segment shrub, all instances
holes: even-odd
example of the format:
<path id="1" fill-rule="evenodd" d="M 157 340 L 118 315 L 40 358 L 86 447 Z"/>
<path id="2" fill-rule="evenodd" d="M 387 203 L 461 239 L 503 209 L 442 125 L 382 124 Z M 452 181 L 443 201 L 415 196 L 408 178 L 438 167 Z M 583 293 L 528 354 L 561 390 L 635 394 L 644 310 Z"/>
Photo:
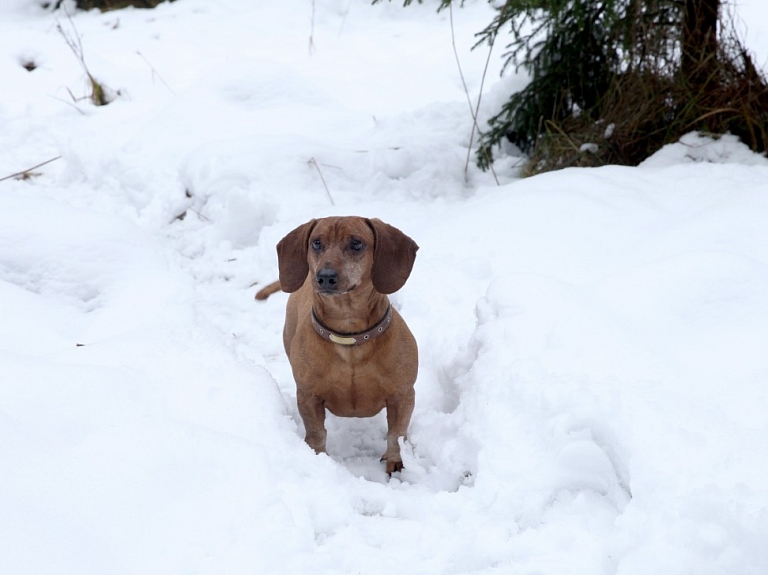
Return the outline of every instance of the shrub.
<path id="1" fill-rule="evenodd" d="M 737 135 L 755 151 L 765 152 L 768 145 L 768 84 L 735 32 L 732 13 L 725 9 L 728 1 L 712 0 L 507 0 L 496 3 L 496 17 L 478 36 L 478 44 L 493 44 L 503 28 L 510 26 L 512 40 L 506 47 L 504 67 L 512 66 L 526 70 L 532 79 L 525 89 L 513 94 L 497 114 L 488 120 L 489 128 L 480 137 L 477 153 L 478 164 L 483 170 L 491 166 L 494 148 L 506 138 L 530 155 L 527 174 L 570 166 L 594 166 L 610 163 L 635 165 L 665 145 L 678 140 L 685 133 L 697 130 L 714 134 L 731 133 Z M 440 9 L 450 6 L 453 0 L 441 0 Z"/>

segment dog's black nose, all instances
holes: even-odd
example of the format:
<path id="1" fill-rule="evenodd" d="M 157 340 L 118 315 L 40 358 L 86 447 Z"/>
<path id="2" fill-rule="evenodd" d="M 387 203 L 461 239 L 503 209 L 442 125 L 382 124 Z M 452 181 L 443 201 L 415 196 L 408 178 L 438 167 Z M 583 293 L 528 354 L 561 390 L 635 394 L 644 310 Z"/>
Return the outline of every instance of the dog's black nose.
<path id="1" fill-rule="evenodd" d="M 330 268 L 324 268 L 317 272 L 316 279 L 317 284 L 321 289 L 330 290 L 336 289 L 338 282 L 338 275 L 336 271 Z"/>

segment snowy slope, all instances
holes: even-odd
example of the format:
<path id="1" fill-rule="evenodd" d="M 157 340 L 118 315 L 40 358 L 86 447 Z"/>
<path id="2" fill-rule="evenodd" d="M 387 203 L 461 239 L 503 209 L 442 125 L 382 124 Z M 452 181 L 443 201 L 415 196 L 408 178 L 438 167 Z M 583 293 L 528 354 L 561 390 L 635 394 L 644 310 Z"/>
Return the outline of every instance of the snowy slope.
<path id="1" fill-rule="evenodd" d="M 0 178 L 61 155 L 28 178 L 0 182 L 0 574 L 204 573 L 445 573 L 762 575 L 768 572 L 768 249 L 768 162 L 729 137 L 714 141 L 691 134 L 636 168 L 573 169 L 517 181 L 513 156 L 496 161 L 501 186 L 472 166 L 464 173 L 471 118 L 452 50 L 449 14 L 428 5 L 370 4 L 365 0 L 217 0 L 179 0 L 150 11 L 128 9 L 107 14 L 40 10 L 32 0 L 0 0 L 0 131 Z M 275 242 L 303 220 L 333 214 L 373 215 L 402 228 L 421 245 L 412 278 L 393 299 L 418 339 L 421 359 L 416 408 L 404 454 L 406 470 L 388 480 L 378 459 L 384 448 L 385 419 L 329 419 L 329 455 L 316 456 L 304 445 L 293 380 L 280 340 L 285 294 L 254 303 L 255 286 L 276 279 Z M 457 44 L 470 92 L 476 99 L 487 53 L 468 50 L 491 10 L 478 0 L 453 13 Z M 120 95 L 106 108 L 71 99 L 87 93 L 83 70 L 57 27 L 80 39 L 90 72 Z M 486 117 L 523 78 L 498 78 L 499 58 L 493 57 L 481 113 Z M 751 39 L 768 35 L 768 19 L 747 2 Z"/>

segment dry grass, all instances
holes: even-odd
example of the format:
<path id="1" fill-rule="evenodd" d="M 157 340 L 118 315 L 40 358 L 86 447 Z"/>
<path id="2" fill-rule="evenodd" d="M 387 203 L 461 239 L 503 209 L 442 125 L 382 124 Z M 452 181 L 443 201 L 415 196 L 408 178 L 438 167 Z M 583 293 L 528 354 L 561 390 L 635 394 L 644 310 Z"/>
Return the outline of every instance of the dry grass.
<path id="1" fill-rule="evenodd" d="M 662 73 L 628 73 L 614 78 L 599 107 L 600 115 L 596 118 L 594 112 L 571 117 L 559 124 L 545 120 L 542 132 L 532 152 L 525 173 L 529 175 L 570 166 L 596 166 L 610 164 L 637 165 L 665 145 L 676 141 L 685 134 L 695 130 L 712 134 L 734 134 L 755 151 L 764 153 L 768 144 L 768 85 L 762 74 L 757 71 L 749 55 L 740 45 L 730 44 L 731 53 L 721 48 L 718 60 L 704 63 L 709 79 L 699 93 L 692 93 L 689 84 L 678 75 L 666 75 Z"/>

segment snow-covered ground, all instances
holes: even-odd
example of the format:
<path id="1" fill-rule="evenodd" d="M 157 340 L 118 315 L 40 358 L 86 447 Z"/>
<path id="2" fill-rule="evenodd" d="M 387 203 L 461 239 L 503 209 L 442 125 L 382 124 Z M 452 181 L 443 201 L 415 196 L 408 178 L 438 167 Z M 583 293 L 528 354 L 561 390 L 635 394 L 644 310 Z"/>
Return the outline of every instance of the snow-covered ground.
<path id="1" fill-rule="evenodd" d="M 179 0 L 150 11 L 130 9 L 109 13 L 42 10 L 35 0 L 0 0 L 0 178 L 60 156 L 25 178 L 0 182 L 0 574 L 350 574 L 354 573 L 576 575 L 766 575 L 768 562 L 768 162 L 729 137 L 714 141 L 691 135 L 635 168 L 572 169 L 518 181 L 512 155 L 495 162 L 501 185 L 472 166 L 464 173 L 471 121 L 451 44 L 449 12 L 435 13 L 436 1 L 403 9 L 398 2 L 369 5 L 368 0 Z M 416 407 L 404 455 L 406 470 L 388 480 L 378 459 L 385 445 L 385 418 L 329 421 L 329 455 L 316 456 L 303 443 L 294 385 L 280 342 L 285 294 L 255 303 L 256 287 L 277 278 L 275 243 L 300 222 L 330 214 L 377 216 L 409 233 L 421 246 L 411 280 L 392 298 L 418 339 L 421 358 Z M 470 51 L 474 35 L 492 16 L 487 3 L 476 0 L 453 12 L 457 46 L 472 99 L 478 94 L 487 51 Z M 480 114 L 487 117 L 524 78 L 498 78 L 500 52 L 492 58 Z M 85 72 L 63 36 L 80 43 L 90 72 L 120 96 L 99 109 L 86 102 Z M 742 2 L 761 63 L 767 58 L 768 19 L 761 0 Z"/>

